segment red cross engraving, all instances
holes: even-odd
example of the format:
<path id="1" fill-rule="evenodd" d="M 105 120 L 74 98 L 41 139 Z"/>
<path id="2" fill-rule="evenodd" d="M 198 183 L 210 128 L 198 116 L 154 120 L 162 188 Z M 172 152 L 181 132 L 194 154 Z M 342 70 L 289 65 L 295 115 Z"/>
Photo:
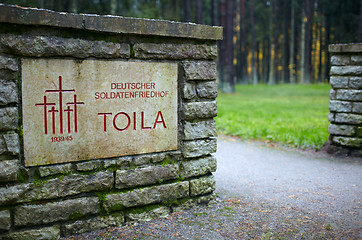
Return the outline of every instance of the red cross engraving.
<path id="1" fill-rule="evenodd" d="M 67 108 L 67 109 L 64 110 L 64 112 L 67 112 L 68 128 L 68 133 L 72 132 L 71 131 L 70 126 L 70 112 L 74 111 L 70 108 L 69 104 Z"/>
<path id="2" fill-rule="evenodd" d="M 44 129 L 46 135 L 47 133 L 47 114 L 48 114 L 47 110 L 47 106 L 53 106 L 56 104 L 54 103 L 47 103 L 47 99 L 45 95 L 44 98 L 44 102 L 42 103 L 38 103 L 34 105 L 36 106 L 40 106 L 44 107 Z"/>
<path id="3" fill-rule="evenodd" d="M 74 105 L 74 122 L 75 132 L 77 132 L 77 105 L 82 105 L 85 103 L 83 102 L 77 102 L 77 97 L 78 96 L 74 95 L 74 101 L 72 102 L 67 103 L 67 105 Z"/>
<path id="4" fill-rule="evenodd" d="M 68 90 L 63 90 L 62 87 L 62 78 L 63 77 L 59 76 L 59 89 L 53 90 L 47 90 L 44 92 L 55 93 L 59 93 L 59 106 L 60 130 L 61 135 L 63 132 L 63 110 L 62 105 L 63 93 L 71 92 L 75 92 L 75 90 L 74 89 Z"/>
<path id="5" fill-rule="evenodd" d="M 48 111 L 51 113 L 52 113 L 52 126 L 53 134 L 55 134 L 55 113 L 60 111 L 56 110 L 55 111 L 54 105 L 51 110 Z"/>

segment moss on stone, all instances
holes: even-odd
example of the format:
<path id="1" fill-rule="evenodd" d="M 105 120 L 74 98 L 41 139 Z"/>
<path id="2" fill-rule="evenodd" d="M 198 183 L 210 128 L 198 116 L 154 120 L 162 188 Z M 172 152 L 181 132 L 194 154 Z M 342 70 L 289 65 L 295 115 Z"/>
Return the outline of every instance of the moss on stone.
<path id="1" fill-rule="evenodd" d="M 19 172 L 18 177 L 18 181 L 22 183 L 26 183 L 28 179 L 28 176 L 25 170 L 24 169 L 20 169 Z"/>
<path id="2" fill-rule="evenodd" d="M 78 220 L 84 218 L 84 215 L 79 211 L 77 211 L 72 214 L 71 215 L 69 218 L 69 219 L 74 220 Z"/>
<path id="3" fill-rule="evenodd" d="M 124 210 L 126 208 L 122 205 L 120 204 L 116 204 L 110 207 L 109 208 L 109 212 L 120 211 L 120 210 Z"/>
<path id="4" fill-rule="evenodd" d="M 173 198 L 166 200 L 161 203 L 164 205 L 170 207 L 173 205 L 178 205 L 180 204 L 177 199 Z"/>
<path id="5" fill-rule="evenodd" d="M 142 213 L 151 211 L 160 207 L 162 207 L 161 203 L 156 205 L 151 205 L 143 207 L 135 208 L 128 209 L 126 212 L 129 214 L 140 214 Z"/>

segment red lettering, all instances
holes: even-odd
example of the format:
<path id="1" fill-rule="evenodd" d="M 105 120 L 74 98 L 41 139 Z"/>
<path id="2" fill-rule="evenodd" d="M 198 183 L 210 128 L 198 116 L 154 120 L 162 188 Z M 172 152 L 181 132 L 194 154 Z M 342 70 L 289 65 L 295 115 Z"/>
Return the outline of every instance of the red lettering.
<path id="1" fill-rule="evenodd" d="M 99 116 L 103 115 L 104 117 L 104 132 L 108 131 L 106 129 L 106 116 L 108 115 L 112 115 L 112 113 L 98 113 L 98 117 Z"/>
<path id="2" fill-rule="evenodd" d="M 141 112 L 141 128 L 142 130 L 147 129 L 151 129 L 151 127 L 145 127 L 144 124 L 145 126 L 144 121 L 144 112 Z"/>
<path id="3" fill-rule="evenodd" d="M 113 120 L 113 126 L 119 131 L 123 131 L 127 129 L 128 129 L 129 125 L 130 127 L 131 120 L 128 114 L 124 112 L 119 112 L 121 113 L 116 114 Z M 125 115 L 127 118 L 128 122 L 126 127 L 124 128 L 119 128 L 116 124 L 116 120 L 119 115 Z"/>
<path id="4" fill-rule="evenodd" d="M 166 124 L 165 124 L 163 116 L 161 111 L 159 111 L 156 117 L 155 122 L 153 128 L 154 130 L 156 126 L 156 124 L 162 123 L 164 128 L 166 128 Z M 159 121 L 158 119 L 160 116 L 161 120 Z"/>
<path id="5" fill-rule="evenodd" d="M 133 112 L 133 116 L 134 120 L 133 118 L 134 122 L 133 120 L 134 127 L 134 130 L 136 130 L 136 112 Z"/>
<path id="6" fill-rule="evenodd" d="M 117 86 L 116 83 L 111 83 L 111 89 L 116 89 Z"/>

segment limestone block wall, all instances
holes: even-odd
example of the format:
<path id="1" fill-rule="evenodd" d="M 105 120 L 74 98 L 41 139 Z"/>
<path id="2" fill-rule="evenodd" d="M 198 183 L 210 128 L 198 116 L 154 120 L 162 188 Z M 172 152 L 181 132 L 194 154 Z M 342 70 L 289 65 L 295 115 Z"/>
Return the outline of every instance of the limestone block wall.
<path id="1" fill-rule="evenodd" d="M 329 146 L 328 152 L 339 152 L 343 154 L 362 156 L 362 44 L 341 44 L 339 45 L 330 45 L 329 49 L 331 56 L 330 83 L 333 89 L 330 92 L 329 119 L 330 123 L 329 128 L 331 146 Z"/>
<path id="2" fill-rule="evenodd" d="M 207 203 L 214 198 L 215 181 L 212 174 L 216 169 L 216 159 L 212 155 L 216 150 L 216 130 L 214 118 L 217 114 L 217 92 L 216 75 L 217 41 L 222 39 L 222 28 L 190 24 L 109 16 L 83 15 L 60 13 L 44 10 L 22 8 L 0 4 L 0 239 L 56 239 L 62 236 L 70 235 L 121 224 L 127 221 L 145 220 L 156 217 L 161 217 L 201 203 Z M 25 167 L 23 153 L 22 104 L 21 73 L 22 61 L 25 58 L 101 59 L 119 59 L 131 61 L 156 61 L 178 63 L 178 117 L 178 150 L 102 159 L 91 159 L 84 161 L 42 166 Z"/>

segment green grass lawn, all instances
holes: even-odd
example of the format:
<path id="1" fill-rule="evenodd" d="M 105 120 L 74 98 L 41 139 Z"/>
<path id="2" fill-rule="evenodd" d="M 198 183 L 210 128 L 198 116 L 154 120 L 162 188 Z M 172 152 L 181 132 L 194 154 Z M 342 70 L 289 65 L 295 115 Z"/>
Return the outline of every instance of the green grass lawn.
<path id="1" fill-rule="evenodd" d="M 218 116 L 216 120 L 219 133 L 229 135 L 239 136 L 243 139 L 252 139 L 282 143 L 302 148 L 312 148 L 319 149 L 328 139 L 328 111 L 330 85 L 325 84 L 321 85 L 236 85 L 236 94 L 231 94 L 219 93 L 218 99 Z"/>

